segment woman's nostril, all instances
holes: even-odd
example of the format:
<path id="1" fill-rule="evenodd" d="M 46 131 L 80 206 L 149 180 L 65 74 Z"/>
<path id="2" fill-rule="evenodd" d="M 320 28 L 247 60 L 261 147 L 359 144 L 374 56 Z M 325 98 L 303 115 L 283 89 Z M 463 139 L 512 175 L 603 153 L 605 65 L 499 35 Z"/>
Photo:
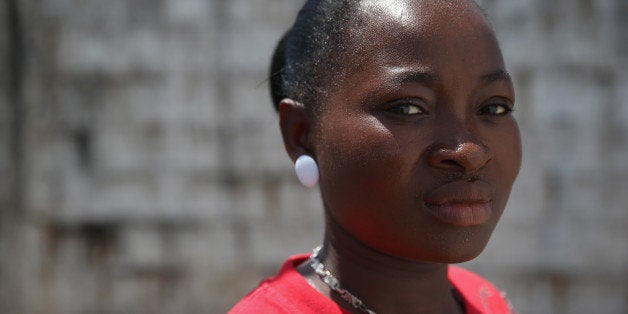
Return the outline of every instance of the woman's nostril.
<path id="1" fill-rule="evenodd" d="M 452 160 L 446 159 L 448 160 L 443 160 L 441 161 L 442 163 L 447 165 L 458 166 L 459 164 L 459 163 L 453 160 Z"/>

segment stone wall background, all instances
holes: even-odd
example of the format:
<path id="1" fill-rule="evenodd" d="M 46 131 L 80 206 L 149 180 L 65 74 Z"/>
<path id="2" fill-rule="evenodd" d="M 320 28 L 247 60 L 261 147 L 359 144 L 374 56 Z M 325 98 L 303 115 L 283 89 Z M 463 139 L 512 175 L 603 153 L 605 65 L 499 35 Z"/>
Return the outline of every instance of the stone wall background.
<path id="1" fill-rule="evenodd" d="M 267 91 L 267 67 L 274 44 L 291 22 L 303 1 L 277 0 L 109 0 L 7 0 L 0 3 L 0 229 L 0 313 L 217 313 L 224 312 L 264 277 L 276 272 L 286 255 L 307 251 L 321 240 L 321 212 L 317 193 L 300 187 L 293 176 L 289 159 L 285 155 Z M 522 313 L 628 313 L 628 296 L 628 72 L 628 2 L 621 0 L 533 0 L 503 1 L 480 1 L 491 15 L 517 88 L 519 119 L 524 139 L 524 164 L 508 208 L 485 253 L 467 266 L 485 275 L 505 290 Z"/>

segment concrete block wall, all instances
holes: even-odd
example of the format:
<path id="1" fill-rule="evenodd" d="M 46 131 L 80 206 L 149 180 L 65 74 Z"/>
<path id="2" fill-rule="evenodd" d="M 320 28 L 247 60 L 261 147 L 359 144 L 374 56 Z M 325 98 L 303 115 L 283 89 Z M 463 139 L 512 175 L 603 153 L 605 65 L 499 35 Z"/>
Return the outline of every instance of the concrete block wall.
<path id="1" fill-rule="evenodd" d="M 0 65 L 4 70 L 14 63 L 16 50 L 23 62 L 16 73 L 4 71 L 0 78 L 0 173 L 9 183 L 0 186 L 0 313 L 222 313 L 265 277 L 275 273 L 286 256 L 312 249 L 322 238 L 322 214 L 318 193 L 300 187 L 293 176 L 290 161 L 284 152 L 267 89 L 269 58 L 277 40 L 288 27 L 303 1 L 275 0 L 46 1 L 12 0 L 0 5 L 0 23 L 13 27 L 0 27 Z M 524 138 L 524 164 L 508 208 L 485 253 L 466 265 L 490 278 L 504 289 L 522 313 L 625 313 L 628 309 L 628 245 L 628 207 L 628 144 L 628 74 L 627 6 L 622 0 L 588 1 L 484 1 L 480 1 L 492 18 L 517 88 L 517 112 Z M 19 25 L 20 50 L 14 47 L 10 31 Z"/>

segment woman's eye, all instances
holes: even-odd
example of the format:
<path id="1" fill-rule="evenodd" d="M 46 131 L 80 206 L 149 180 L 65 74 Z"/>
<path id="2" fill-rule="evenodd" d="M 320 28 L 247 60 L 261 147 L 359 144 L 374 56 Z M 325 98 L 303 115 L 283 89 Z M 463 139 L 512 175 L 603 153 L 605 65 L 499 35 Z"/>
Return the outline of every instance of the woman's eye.
<path id="1" fill-rule="evenodd" d="M 514 110 L 508 106 L 503 104 L 490 104 L 481 108 L 479 113 L 483 115 L 504 115 L 508 114 Z"/>
<path id="2" fill-rule="evenodd" d="M 388 111 L 396 114 L 407 115 L 413 115 L 420 114 L 424 113 L 422 109 L 419 106 L 411 104 L 402 104 L 389 109 L 388 110 Z"/>

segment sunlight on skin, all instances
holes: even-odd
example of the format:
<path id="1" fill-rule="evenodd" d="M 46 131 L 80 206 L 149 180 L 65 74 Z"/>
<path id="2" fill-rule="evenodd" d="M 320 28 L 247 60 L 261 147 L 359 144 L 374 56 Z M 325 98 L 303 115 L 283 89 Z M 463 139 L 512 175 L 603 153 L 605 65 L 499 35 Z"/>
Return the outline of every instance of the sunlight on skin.
<path id="1" fill-rule="evenodd" d="M 372 14 L 377 14 L 382 21 L 388 23 L 398 23 L 403 26 L 407 26 L 412 23 L 411 6 L 409 6 L 407 2 L 395 0 L 368 0 L 362 2 L 363 11 Z"/>

